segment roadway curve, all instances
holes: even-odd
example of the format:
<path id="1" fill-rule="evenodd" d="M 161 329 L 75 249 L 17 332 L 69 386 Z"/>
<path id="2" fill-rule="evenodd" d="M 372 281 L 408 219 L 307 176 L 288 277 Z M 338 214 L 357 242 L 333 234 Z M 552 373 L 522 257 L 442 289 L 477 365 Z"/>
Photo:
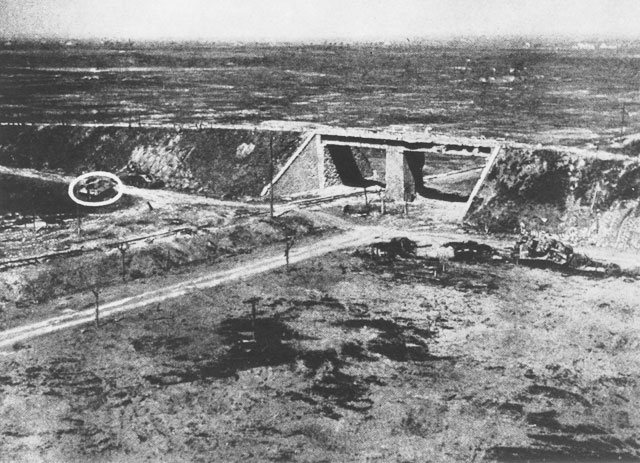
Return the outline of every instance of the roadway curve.
<path id="1" fill-rule="evenodd" d="M 128 297 L 101 305 L 100 312 L 101 319 L 175 298 L 183 296 L 194 291 L 213 287 L 276 269 L 285 265 L 285 260 L 282 254 L 274 256 L 251 261 L 225 271 L 215 272 L 203 277 L 188 280 L 159 289 L 145 292 L 136 296 Z M 95 312 L 93 308 L 70 314 L 52 317 L 42 321 L 25 325 L 0 332 L 0 348 L 10 347 L 19 342 L 65 329 L 91 323 L 95 320 Z M 292 249 L 290 255 L 290 263 L 296 263 L 340 249 L 362 245 L 381 238 L 383 232 L 379 229 L 367 227 L 363 227 L 302 247 Z"/>

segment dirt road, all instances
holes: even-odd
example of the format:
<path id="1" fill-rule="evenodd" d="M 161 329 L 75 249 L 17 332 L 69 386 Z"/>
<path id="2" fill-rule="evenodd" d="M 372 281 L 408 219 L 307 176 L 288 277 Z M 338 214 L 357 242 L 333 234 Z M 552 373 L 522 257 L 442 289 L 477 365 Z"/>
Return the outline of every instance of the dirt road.
<path id="1" fill-rule="evenodd" d="M 29 340 L 11 355 L 0 356 L 0 461 L 192 462 L 197 461 L 262 462 L 266 461 L 423 462 L 640 461 L 640 376 L 637 302 L 640 292 L 636 279 L 576 275 L 496 261 L 481 263 L 451 262 L 446 271 L 436 276 L 426 259 L 372 257 L 366 248 L 330 253 L 300 262 L 300 252 L 320 254 L 328 247 L 376 239 L 375 231 L 363 229 L 292 251 L 293 268 L 258 273 L 261 269 L 284 264 L 281 253 L 243 266 L 242 277 L 232 274 L 239 266 L 214 276 L 229 283 L 214 287 L 213 274 L 165 290 L 184 294 L 110 320 L 98 329 L 68 329 Z M 247 301 L 258 299 L 254 319 Z M 435 247 L 448 236 L 428 237 Z M 389 226 L 380 239 L 397 232 Z M 405 231 L 413 239 L 427 234 Z"/>
<path id="2" fill-rule="evenodd" d="M 148 306 L 170 299 L 177 298 L 196 290 L 213 287 L 229 282 L 272 270 L 286 265 L 283 255 L 277 255 L 243 264 L 230 270 L 214 273 L 207 276 L 188 280 L 156 290 L 145 292 L 136 296 L 113 301 L 101 306 L 100 313 L 101 318 L 112 316 L 116 314 Z M 93 308 L 82 311 L 55 317 L 0 332 L 0 348 L 5 348 L 13 345 L 17 342 L 65 329 L 93 322 L 95 314 Z M 342 235 L 323 240 L 317 243 L 300 248 L 293 248 L 290 255 L 289 262 L 293 264 L 343 248 L 361 245 L 382 236 L 384 232 L 374 228 L 362 227 Z"/>
<path id="3" fill-rule="evenodd" d="M 244 202 L 221 200 L 208 197 L 183 193 L 162 189 L 151 189 L 139 188 L 131 186 L 125 186 L 123 193 L 129 195 L 134 196 L 142 199 L 146 201 L 150 201 L 156 206 L 165 206 L 169 204 L 192 205 L 203 205 L 230 207 L 255 208 L 263 210 L 267 210 L 270 205 L 260 204 L 249 204 Z M 0 166 L 0 174 L 11 175 L 59 183 L 70 183 L 74 177 L 53 173 L 47 173 L 31 169 Z"/>
<path id="4" fill-rule="evenodd" d="M 166 300 L 178 298 L 195 291 L 220 285 L 270 271 L 286 265 L 283 255 L 274 256 L 243 263 L 229 270 L 212 273 L 203 277 L 189 279 L 163 288 L 145 292 L 135 296 L 114 300 L 100 306 L 100 318 L 105 318 L 124 312 L 150 306 Z M 408 230 L 374 227 L 358 227 L 342 235 L 336 236 L 299 248 L 293 248 L 290 255 L 290 263 L 293 264 L 329 253 L 336 250 L 363 245 L 378 240 L 385 240 L 398 236 L 407 236 L 419 244 L 437 247 L 449 241 L 474 240 L 482 241 L 498 249 L 505 247 L 505 241 L 472 235 L 462 235 L 452 232 L 448 233 L 444 232 L 436 233 L 417 228 Z M 0 349 L 9 347 L 21 341 L 73 327 L 94 322 L 95 313 L 93 308 L 54 317 L 0 332 Z"/>

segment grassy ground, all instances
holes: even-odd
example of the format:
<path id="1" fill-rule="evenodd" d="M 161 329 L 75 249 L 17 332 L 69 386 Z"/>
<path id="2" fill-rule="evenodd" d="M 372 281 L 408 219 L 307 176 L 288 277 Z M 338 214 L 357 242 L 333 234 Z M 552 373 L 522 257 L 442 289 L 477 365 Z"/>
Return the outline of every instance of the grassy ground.
<path id="1" fill-rule="evenodd" d="M 180 233 L 166 237 L 144 239 L 122 250 L 97 246 L 96 250 L 83 255 L 59 257 L 50 261 L 6 270 L 0 273 L 0 331 L 67 312 L 72 312 L 87 306 L 86 296 L 97 290 L 103 303 L 138 294 L 152 288 L 162 288 L 174 280 L 182 281 L 195 274 L 205 274 L 223 270 L 231 266 L 267 255 L 282 255 L 288 235 L 294 237 L 298 247 L 308 240 L 333 231 L 334 225 L 320 221 L 315 221 L 303 213 L 289 213 L 279 217 L 254 218 L 216 229 Z"/>
<path id="2" fill-rule="evenodd" d="M 206 291 L 108 322 L 101 329 L 84 328 L 35 339 L 16 351 L 0 357 L 2 401 L 0 405 L 1 461 L 414 461 L 619 461 L 637 461 L 640 457 L 639 349 L 637 301 L 640 289 L 634 280 L 569 276 L 547 270 L 488 263 L 451 263 L 445 274 L 435 277 L 427 262 L 419 259 L 389 261 L 350 251 L 330 255 L 261 277 Z M 258 296 L 255 339 L 247 299 Z"/>

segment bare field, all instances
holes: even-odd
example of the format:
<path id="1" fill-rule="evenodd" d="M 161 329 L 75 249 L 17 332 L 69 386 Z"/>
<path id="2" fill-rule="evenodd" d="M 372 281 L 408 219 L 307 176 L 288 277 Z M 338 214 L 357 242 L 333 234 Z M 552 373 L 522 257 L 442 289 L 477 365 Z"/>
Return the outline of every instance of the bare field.
<path id="1" fill-rule="evenodd" d="M 351 126 L 427 126 L 453 134 L 511 138 L 516 140 L 583 145 L 620 132 L 622 103 L 626 104 L 625 124 L 627 131 L 638 131 L 637 80 L 640 61 L 635 47 L 587 52 L 548 45 L 530 49 L 517 48 L 517 44 L 480 42 L 474 46 L 455 44 L 420 45 L 344 44 L 271 46 L 267 45 L 163 44 L 78 44 L 73 47 L 34 44 L 0 49 L 0 120 L 4 122 L 67 122 L 195 124 L 284 120 Z"/>
<path id="2" fill-rule="evenodd" d="M 591 278 L 505 264 L 451 262 L 446 273 L 436 276 L 422 259 L 372 259 L 368 252 L 354 253 L 352 249 L 213 290 L 194 291 L 190 296 L 109 321 L 99 328 L 76 329 L 33 340 L 0 358 L 1 369 L 0 442 L 3 461 L 350 461 L 411 462 L 426 461 L 639 461 L 640 455 L 638 316 L 635 306 L 640 295 L 637 280 Z M 259 297 L 254 332 L 248 298 Z"/>
<path id="3" fill-rule="evenodd" d="M 140 304 L 92 324 L 18 341 L 3 332 L 6 350 L 0 349 L 0 462 L 267 462 L 471 462 L 640 461 L 640 325 L 637 256 L 625 253 L 623 270 L 604 274 L 570 271 L 569 267 L 534 268 L 491 259 L 459 261 L 421 257 L 449 240 L 480 239 L 465 233 L 460 222 L 466 198 L 478 179 L 484 160 L 433 155 L 423 169 L 425 184 L 414 203 L 384 202 L 376 193 L 321 203 L 276 205 L 278 216 L 270 219 L 266 202 L 241 203 L 170 191 L 130 188 L 119 206 L 93 214 L 67 201 L 65 179 L 59 174 L 0 175 L 0 202 L 3 270 L 0 281 L 0 328 L 5 330 L 69 316 L 86 317 L 100 298 L 104 306 L 139 296 Z M 278 120 L 375 128 L 433 130 L 456 134 L 583 146 L 605 143 L 621 132 L 621 104 L 625 102 L 626 131 L 640 129 L 636 101 L 640 57 L 634 47 L 585 51 L 536 45 L 527 50 L 503 44 L 256 45 L 79 43 L 72 46 L 25 44 L 0 48 L 0 123 L 117 123 L 125 126 L 248 123 Z M 250 265 L 262 265 L 261 273 L 284 263 L 285 242 L 327 252 L 316 237 L 340 230 L 325 241 L 333 245 L 351 232 L 361 243 L 393 232 L 431 241 L 414 256 L 374 256 L 370 247 L 331 253 L 247 278 Z M 238 187 L 242 181 L 262 186 L 265 179 L 246 171 L 234 137 L 207 137 L 204 146 L 231 145 L 238 161 L 223 163 L 222 152 L 195 165 L 216 182 Z M 33 153 L 64 161 L 72 156 L 44 140 Z M 17 265 L 5 261 L 39 253 L 78 252 Z M 194 282 L 233 271 L 236 282 L 198 287 Z M 384 173 L 384 152 L 371 153 L 371 175 Z M 483 235 L 489 245 L 506 248 L 514 237 Z M 283 139 L 282 146 L 295 145 L 297 135 Z M 598 257 L 613 259 L 613 253 L 601 249 Z M 33 126 L 29 136 L 47 131 Z M 262 158 L 254 156 L 256 173 Z"/>

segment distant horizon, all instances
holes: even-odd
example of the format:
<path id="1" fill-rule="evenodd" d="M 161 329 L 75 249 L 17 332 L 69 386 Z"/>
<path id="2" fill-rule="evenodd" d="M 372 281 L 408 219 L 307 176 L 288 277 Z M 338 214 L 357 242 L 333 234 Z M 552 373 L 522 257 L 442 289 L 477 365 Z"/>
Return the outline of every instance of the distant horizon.
<path id="1" fill-rule="evenodd" d="M 41 40 L 104 40 L 281 43 L 304 42 L 388 42 L 469 39 L 503 37 L 521 37 L 536 40 L 640 40 L 640 0 L 481 0 L 308 0 L 193 0 L 0 0 L 0 37 L 7 39 L 33 38 Z"/>
<path id="2" fill-rule="evenodd" d="M 576 36 L 562 35 L 526 36 L 514 34 L 489 36 L 485 35 L 464 35 L 411 37 L 390 39 L 382 39 L 374 37 L 351 38 L 341 37 L 286 39 L 250 38 L 186 38 L 164 37 L 150 38 L 104 37 L 85 37 L 54 35 L 45 36 L 39 35 L 16 34 L 14 35 L 0 35 L 0 41 L 33 42 L 41 41 L 62 43 L 70 41 L 80 43 L 91 43 L 112 42 L 125 43 L 129 42 L 142 43 L 185 43 L 204 44 L 227 43 L 260 44 L 401 44 L 425 44 L 430 42 L 437 43 L 467 41 L 472 43 L 479 42 L 519 41 L 533 45 L 541 42 L 545 44 L 564 42 L 565 43 L 588 42 L 625 42 L 630 43 L 640 42 L 640 37 L 620 36 L 606 36 L 592 35 Z"/>

